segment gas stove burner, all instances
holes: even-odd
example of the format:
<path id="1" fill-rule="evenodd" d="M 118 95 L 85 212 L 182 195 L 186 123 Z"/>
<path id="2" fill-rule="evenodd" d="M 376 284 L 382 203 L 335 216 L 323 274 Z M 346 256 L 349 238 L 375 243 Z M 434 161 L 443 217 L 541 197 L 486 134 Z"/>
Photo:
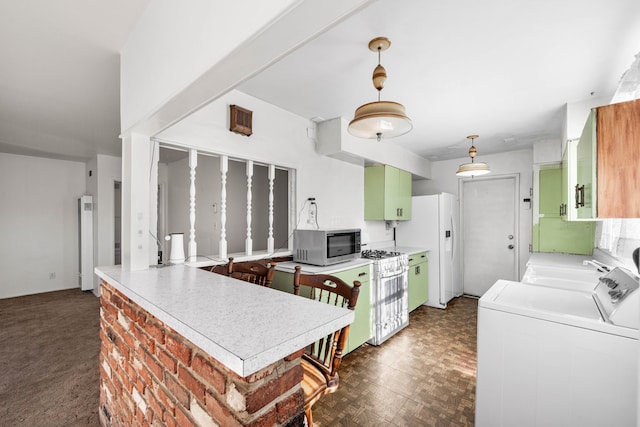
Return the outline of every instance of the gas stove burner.
<path id="1" fill-rule="evenodd" d="M 400 256 L 402 254 L 394 251 L 376 250 L 365 250 L 361 252 L 361 258 L 372 259 L 381 259 Z"/>

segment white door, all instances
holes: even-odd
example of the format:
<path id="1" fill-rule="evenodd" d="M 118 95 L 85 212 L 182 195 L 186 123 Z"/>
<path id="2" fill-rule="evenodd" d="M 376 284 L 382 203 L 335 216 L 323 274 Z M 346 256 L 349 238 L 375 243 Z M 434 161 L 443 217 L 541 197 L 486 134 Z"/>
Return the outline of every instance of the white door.
<path id="1" fill-rule="evenodd" d="M 462 182 L 462 205 L 463 243 L 463 281 L 464 293 L 481 297 L 498 279 L 518 280 L 517 263 L 518 246 L 517 227 L 517 176 L 480 179 L 470 179 Z"/>

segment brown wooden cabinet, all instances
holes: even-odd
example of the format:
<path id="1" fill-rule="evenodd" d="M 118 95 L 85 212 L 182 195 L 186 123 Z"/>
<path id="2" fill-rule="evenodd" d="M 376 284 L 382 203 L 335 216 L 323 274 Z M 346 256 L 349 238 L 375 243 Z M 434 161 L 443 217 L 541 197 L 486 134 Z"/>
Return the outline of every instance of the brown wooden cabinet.
<path id="1" fill-rule="evenodd" d="M 597 123 L 596 127 L 597 141 L 597 218 L 640 218 L 640 100 L 617 103 L 597 108 Z"/>
<path id="2" fill-rule="evenodd" d="M 564 199 L 568 220 L 588 220 L 608 218 L 640 218 L 640 100 L 635 100 L 593 108 L 576 148 L 572 151 L 571 141 L 567 144 L 568 160 L 568 195 Z"/>

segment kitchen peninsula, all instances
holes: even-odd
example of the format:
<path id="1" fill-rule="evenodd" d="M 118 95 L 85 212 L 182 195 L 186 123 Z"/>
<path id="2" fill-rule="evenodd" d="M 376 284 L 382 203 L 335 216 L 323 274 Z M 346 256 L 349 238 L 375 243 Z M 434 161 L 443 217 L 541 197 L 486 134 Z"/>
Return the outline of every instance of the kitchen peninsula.
<path id="1" fill-rule="evenodd" d="M 118 266 L 96 268 L 96 273 L 101 279 L 100 419 L 102 425 L 151 424 L 178 425 L 276 425 L 291 426 L 301 424 L 303 415 L 302 372 L 300 360 L 304 347 L 331 332 L 351 323 L 355 317 L 352 311 L 251 284 L 184 265 L 136 271 L 125 271 Z"/>

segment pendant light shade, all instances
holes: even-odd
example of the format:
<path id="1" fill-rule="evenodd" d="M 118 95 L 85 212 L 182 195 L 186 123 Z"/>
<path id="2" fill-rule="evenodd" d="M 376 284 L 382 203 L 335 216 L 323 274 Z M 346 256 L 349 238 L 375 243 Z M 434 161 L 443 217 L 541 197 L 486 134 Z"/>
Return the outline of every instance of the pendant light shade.
<path id="1" fill-rule="evenodd" d="M 373 85 L 378 91 L 378 101 L 365 104 L 357 108 L 354 115 L 354 119 L 349 123 L 348 132 L 356 137 L 381 140 L 383 138 L 392 138 L 408 133 L 412 128 L 412 121 L 406 116 L 405 108 L 402 104 L 390 101 L 380 101 L 380 93 L 383 88 L 387 77 L 385 68 L 380 64 L 380 52 L 389 48 L 391 43 L 386 37 L 379 37 L 370 41 L 369 46 L 370 50 L 378 53 L 378 64 L 374 70 L 372 77 Z"/>
<path id="2" fill-rule="evenodd" d="M 401 104 L 390 101 L 379 101 L 362 105 L 356 109 L 354 118 L 349 125 L 349 132 L 356 137 L 381 139 L 382 137 L 391 138 L 402 135 L 408 132 L 412 129 L 412 123 L 405 113 L 405 107 Z"/>
<path id="3" fill-rule="evenodd" d="M 469 156 L 471 159 L 471 163 L 465 163 L 460 165 L 457 170 L 456 175 L 462 177 L 468 177 L 479 176 L 484 175 L 490 173 L 490 168 L 486 163 L 482 162 L 474 162 L 475 157 L 477 153 L 477 149 L 474 145 L 474 139 L 478 138 L 478 135 L 470 135 L 466 137 L 471 140 L 471 146 L 469 150 Z"/>

